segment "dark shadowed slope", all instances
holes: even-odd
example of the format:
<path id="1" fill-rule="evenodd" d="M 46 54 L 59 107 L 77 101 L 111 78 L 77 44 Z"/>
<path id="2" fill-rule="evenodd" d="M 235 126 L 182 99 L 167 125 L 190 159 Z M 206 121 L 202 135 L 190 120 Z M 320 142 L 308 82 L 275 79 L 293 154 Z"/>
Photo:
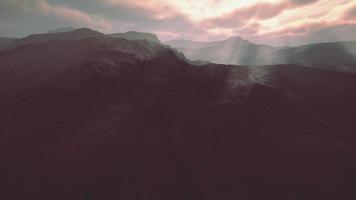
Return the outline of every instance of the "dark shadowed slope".
<path id="1" fill-rule="evenodd" d="M 6 199 L 162 199 L 257 199 L 354 200 L 356 179 L 355 167 L 356 129 L 356 94 L 354 88 L 356 84 L 356 75 L 296 66 L 245 67 L 216 65 L 193 66 L 178 58 L 173 50 L 155 43 L 141 40 L 131 41 L 106 37 L 100 37 L 74 41 L 50 41 L 44 44 L 28 45 L 0 52 L 0 141 L 2 162 L 0 166 L 2 197 Z"/>
<path id="2" fill-rule="evenodd" d="M 19 38 L 0 38 L 0 50 L 4 49 L 11 45 L 12 43 L 18 39 Z"/>
<path id="3" fill-rule="evenodd" d="M 133 31 L 131 31 L 124 33 L 120 33 L 108 34 L 108 36 L 116 38 L 124 38 L 128 40 L 147 40 L 152 42 L 161 43 L 161 42 L 155 34 L 150 33 L 146 33 Z"/>

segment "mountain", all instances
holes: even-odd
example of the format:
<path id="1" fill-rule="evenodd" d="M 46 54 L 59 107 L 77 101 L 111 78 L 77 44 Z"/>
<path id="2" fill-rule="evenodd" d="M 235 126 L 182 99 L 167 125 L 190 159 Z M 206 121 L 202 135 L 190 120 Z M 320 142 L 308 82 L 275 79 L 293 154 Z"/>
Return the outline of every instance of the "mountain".
<path id="1" fill-rule="evenodd" d="M 177 40 L 173 41 L 168 41 L 166 44 L 170 45 L 175 48 L 184 53 L 186 57 L 192 60 L 196 60 L 209 61 L 215 63 L 227 64 L 248 65 L 253 65 L 259 63 L 259 58 L 255 58 L 257 54 L 264 58 L 270 57 L 274 50 L 273 47 L 266 45 L 257 45 L 250 42 L 240 37 L 234 37 L 226 40 L 213 42 L 193 42 L 185 40 L 181 41 Z"/>
<path id="2" fill-rule="evenodd" d="M 37 43 L 15 47 L 0 52 L 0 156 L 1 196 L 5 199 L 168 199 L 174 200 L 183 199 L 275 199 L 279 200 L 292 199 L 335 199 L 354 200 L 356 180 L 356 149 L 355 125 L 356 111 L 356 74 L 292 65 L 261 66 L 257 67 L 209 64 L 193 65 L 178 56 L 174 50 L 164 45 L 144 40 L 129 40 L 106 36 L 64 40 L 44 34 Z"/>
<path id="3" fill-rule="evenodd" d="M 337 70 L 350 71 L 356 72 L 356 42 L 349 42 L 323 43 L 306 45 L 298 47 L 288 48 L 284 48 L 279 50 L 274 53 L 273 64 L 300 64 L 308 66 L 313 66 L 320 67 Z"/>
<path id="4" fill-rule="evenodd" d="M 75 28 L 71 27 L 62 27 L 64 28 L 59 28 L 47 31 L 47 33 L 57 33 L 68 32 L 76 30 Z"/>
<path id="5" fill-rule="evenodd" d="M 40 44 L 55 40 L 60 40 L 73 41 L 94 37 L 105 37 L 105 34 L 89 29 L 85 28 L 84 28 L 80 28 L 82 29 L 77 29 L 73 31 L 66 32 L 48 33 L 30 35 L 24 38 L 17 40 L 9 46 L 12 48 L 25 45 L 34 44 Z"/>
<path id="6" fill-rule="evenodd" d="M 0 50 L 5 48 L 11 45 L 12 43 L 18 39 L 19 38 L 0 38 Z"/>
<path id="7" fill-rule="evenodd" d="M 121 33 L 108 34 L 108 36 L 116 38 L 124 38 L 128 40 L 147 40 L 152 42 L 161 43 L 161 42 L 155 34 L 149 33 L 145 33 L 141 32 L 129 31 L 131 32 Z"/>
<path id="8" fill-rule="evenodd" d="M 356 72 L 356 42 L 319 43 L 315 44 L 305 45 L 297 47 L 273 47 L 266 45 L 258 45 L 250 42 L 239 37 L 235 37 L 226 40 L 214 42 L 197 42 L 186 40 L 178 40 L 168 41 L 167 44 L 177 49 L 185 54 L 190 59 L 194 60 L 209 61 L 214 63 L 244 65 L 265 65 L 288 64 L 295 64 L 341 71 L 352 72 Z"/>
<path id="9" fill-rule="evenodd" d="M 178 49 L 183 48 L 183 49 L 188 47 L 191 48 L 199 48 L 207 46 L 209 46 L 209 42 L 202 42 L 187 40 L 172 40 L 165 42 L 165 43 L 173 47 Z"/>

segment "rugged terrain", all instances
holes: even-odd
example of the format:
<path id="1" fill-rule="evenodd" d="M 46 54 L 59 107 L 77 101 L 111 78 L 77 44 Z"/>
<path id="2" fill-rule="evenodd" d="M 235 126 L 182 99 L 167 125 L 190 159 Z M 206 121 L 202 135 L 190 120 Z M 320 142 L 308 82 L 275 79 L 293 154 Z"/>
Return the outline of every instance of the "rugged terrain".
<path id="1" fill-rule="evenodd" d="M 0 52 L 0 138 L 2 163 L 0 167 L 2 195 L 6 199 L 178 199 L 326 199 L 355 199 L 356 171 L 356 125 L 353 121 L 356 117 L 356 74 L 291 65 L 282 65 L 254 67 L 210 64 L 193 66 L 169 47 L 145 40 L 132 41 L 100 35 L 92 37 L 69 40 L 57 39 L 14 47 Z"/>

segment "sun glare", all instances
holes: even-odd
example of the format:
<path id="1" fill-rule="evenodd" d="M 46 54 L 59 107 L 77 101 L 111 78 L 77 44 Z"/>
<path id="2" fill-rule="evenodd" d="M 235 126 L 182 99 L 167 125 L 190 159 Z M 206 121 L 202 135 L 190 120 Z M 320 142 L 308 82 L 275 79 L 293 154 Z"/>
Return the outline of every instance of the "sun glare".
<path id="1" fill-rule="evenodd" d="M 220 16 L 220 15 L 231 12 L 237 8 L 247 6 L 255 3 L 259 1 L 255 0 L 197 0 L 195 1 L 187 0 L 171 1 L 167 0 L 167 2 L 177 8 L 186 15 L 192 20 L 196 21 L 203 20 L 208 18 Z"/>

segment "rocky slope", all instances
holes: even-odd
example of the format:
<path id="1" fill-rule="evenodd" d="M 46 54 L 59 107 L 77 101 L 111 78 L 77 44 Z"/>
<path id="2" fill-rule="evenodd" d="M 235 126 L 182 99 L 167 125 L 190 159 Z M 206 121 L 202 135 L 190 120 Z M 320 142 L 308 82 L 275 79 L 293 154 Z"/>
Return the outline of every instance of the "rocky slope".
<path id="1" fill-rule="evenodd" d="M 158 43 L 162 43 L 161 42 L 155 34 L 150 33 L 146 33 L 133 31 L 128 31 L 130 32 L 123 33 L 119 33 L 109 34 L 108 36 L 116 38 L 124 38 L 128 40 L 145 40 Z"/>
<path id="2" fill-rule="evenodd" d="M 12 43 L 18 39 L 19 38 L 6 38 L 2 37 L 1 39 L 0 37 L 0 50 L 4 49 L 11 45 Z"/>
<path id="3" fill-rule="evenodd" d="M 172 49 L 150 41 L 117 39 L 106 36 L 73 40 L 50 40 L 44 43 L 21 46 L 0 52 L 0 139 L 2 164 L 0 168 L 2 196 L 7 199 L 35 198 L 40 199 L 279 199 L 354 199 L 356 153 L 356 126 L 353 122 L 356 116 L 356 76 L 352 74 L 288 65 L 261 67 L 249 67 L 208 64 L 196 66 L 180 59 Z"/>

